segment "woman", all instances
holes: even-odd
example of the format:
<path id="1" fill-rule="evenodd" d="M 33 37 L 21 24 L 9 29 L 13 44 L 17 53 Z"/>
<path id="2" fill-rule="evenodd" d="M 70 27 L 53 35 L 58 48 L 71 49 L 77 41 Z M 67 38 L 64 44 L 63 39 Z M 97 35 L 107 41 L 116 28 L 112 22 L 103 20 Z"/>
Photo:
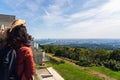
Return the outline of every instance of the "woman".
<path id="1" fill-rule="evenodd" d="M 9 31 L 8 38 L 8 42 L 12 47 L 16 49 L 17 53 L 17 65 L 16 72 L 19 80 L 33 80 L 33 76 L 35 72 L 34 67 L 34 63 L 33 56 L 31 48 L 26 46 L 26 44 L 28 40 L 28 36 L 25 24 L 25 21 L 23 20 L 17 20 L 15 21 L 14 21 L 12 25 L 10 30 Z"/>

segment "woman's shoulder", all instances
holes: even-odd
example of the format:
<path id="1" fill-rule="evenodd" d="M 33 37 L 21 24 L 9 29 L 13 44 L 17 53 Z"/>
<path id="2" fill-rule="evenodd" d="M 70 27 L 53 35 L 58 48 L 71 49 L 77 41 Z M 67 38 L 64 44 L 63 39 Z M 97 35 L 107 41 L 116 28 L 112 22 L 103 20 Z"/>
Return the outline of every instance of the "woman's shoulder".
<path id="1" fill-rule="evenodd" d="M 24 46 L 19 49 L 23 50 L 31 50 L 31 48 L 26 46 Z"/>
<path id="2" fill-rule="evenodd" d="M 27 54 L 25 55 L 32 55 L 32 51 L 30 47 L 28 47 L 24 46 L 20 48 L 20 52 L 21 51 L 25 53 Z"/>

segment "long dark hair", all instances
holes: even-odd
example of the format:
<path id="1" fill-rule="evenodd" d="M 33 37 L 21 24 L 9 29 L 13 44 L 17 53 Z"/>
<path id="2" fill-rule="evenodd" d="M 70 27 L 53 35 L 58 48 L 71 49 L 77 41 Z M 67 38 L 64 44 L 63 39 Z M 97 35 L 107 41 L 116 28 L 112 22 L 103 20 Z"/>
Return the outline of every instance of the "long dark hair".
<path id="1" fill-rule="evenodd" d="M 25 26 L 23 25 L 17 25 L 16 27 L 11 30 L 13 31 L 9 31 L 9 29 L 7 33 L 8 35 L 7 34 L 8 38 L 7 39 L 8 45 L 16 46 L 20 45 L 19 46 L 22 44 L 23 46 L 26 42 L 27 44 L 28 36 L 27 31 Z"/>

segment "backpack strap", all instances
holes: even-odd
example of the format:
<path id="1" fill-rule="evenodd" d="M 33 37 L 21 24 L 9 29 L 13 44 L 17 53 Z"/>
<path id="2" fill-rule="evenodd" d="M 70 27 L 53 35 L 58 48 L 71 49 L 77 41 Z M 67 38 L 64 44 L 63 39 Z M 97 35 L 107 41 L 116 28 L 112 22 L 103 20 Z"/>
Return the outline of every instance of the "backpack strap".
<path id="1" fill-rule="evenodd" d="M 10 60 L 9 65 L 9 70 L 11 70 L 12 66 L 16 64 L 12 64 L 14 63 L 13 62 L 17 63 L 15 62 L 16 60 L 15 61 L 16 57 L 16 51 L 13 49 L 11 49 L 8 55 L 10 55 L 10 58 L 9 56 Z M 10 54 L 10 53 L 11 53 L 12 54 Z"/>

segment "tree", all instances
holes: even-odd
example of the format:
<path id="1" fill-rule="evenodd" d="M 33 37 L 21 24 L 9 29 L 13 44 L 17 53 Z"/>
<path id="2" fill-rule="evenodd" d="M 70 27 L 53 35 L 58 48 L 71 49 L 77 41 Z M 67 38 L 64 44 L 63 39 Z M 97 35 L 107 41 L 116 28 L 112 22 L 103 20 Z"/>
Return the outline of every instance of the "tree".
<path id="1" fill-rule="evenodd" d="M 110 55 L 110 59 L 117 60 L 115 61 L 120 61 L 120 50 L 116 49 L 118 50 L 113 50 L 113 51 Z"/>

